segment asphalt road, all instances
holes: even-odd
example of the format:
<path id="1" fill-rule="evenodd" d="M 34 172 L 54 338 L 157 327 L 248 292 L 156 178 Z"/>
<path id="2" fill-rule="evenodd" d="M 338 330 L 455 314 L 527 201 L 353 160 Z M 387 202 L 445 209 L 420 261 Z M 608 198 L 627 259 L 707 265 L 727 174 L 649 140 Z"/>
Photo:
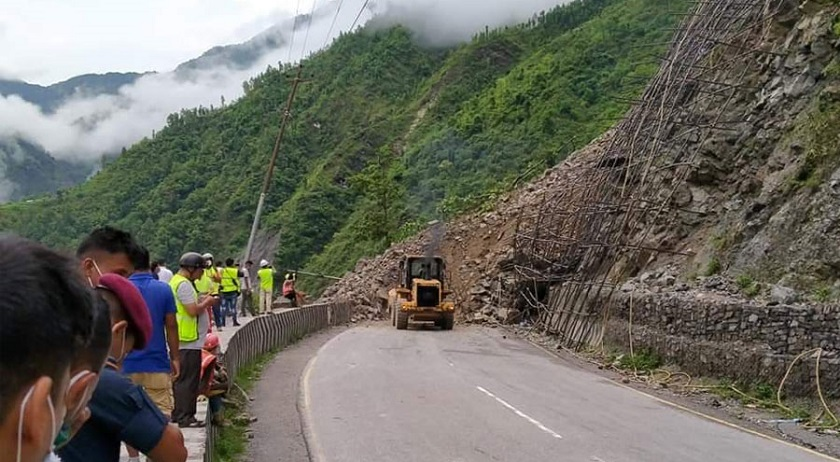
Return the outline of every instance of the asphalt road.
<path id="1" fill-rule="evenodd" d="M 301 408 L 312 460 L 333 462 L 388 461 L 408 462 L 417 461 L 495 461 L 694 462 L 744 462 L 751 461 L 802 462 L 835 460 L 777 441 L 724 425 L 674 407 L 585 370 L 519 340 L 502 338 L 502 333 L 488 329 L 456 327 L 454 331 L 397 331 L 388 325 L 350 329 L 328 342 L 310 363 L 302 378 Z"/>

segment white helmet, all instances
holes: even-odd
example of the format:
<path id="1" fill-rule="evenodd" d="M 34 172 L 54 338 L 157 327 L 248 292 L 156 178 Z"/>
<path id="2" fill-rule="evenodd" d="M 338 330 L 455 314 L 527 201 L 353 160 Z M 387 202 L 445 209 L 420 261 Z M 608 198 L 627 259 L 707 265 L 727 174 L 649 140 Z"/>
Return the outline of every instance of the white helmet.
<path id="1" fill-rule="evenodd" d="M 266 260 L 264 259 L 260 261 L 260 266 L 263 267 L 267 267 L 269 266 L 269 262 Z"/>
<path id="2" fill-rule="evenodd" d="M 213 260 L 214 258 L 212 254 L 210 253 L 206 253 L 202 255 L 205 260 Z"/>

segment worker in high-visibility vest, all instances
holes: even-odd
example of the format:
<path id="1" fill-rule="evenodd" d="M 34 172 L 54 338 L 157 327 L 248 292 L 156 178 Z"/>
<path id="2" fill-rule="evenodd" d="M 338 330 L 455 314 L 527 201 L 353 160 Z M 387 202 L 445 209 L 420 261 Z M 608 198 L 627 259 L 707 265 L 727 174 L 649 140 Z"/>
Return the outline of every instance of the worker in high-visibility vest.
<path id="1" fill-rule="evenodd" d="M 217 297 L 208 294 L 200 295 L 192 283 L 203 277 L 205 270 L 205 259 L 199 253 L 186 253 L 180 259 L 180 269 L 169 282 L 176 300 L 176 318 L 178 322 L 180 373 L 173 386 L 175 404 L 171 419 L 181 427 L 201 426 L 195 417 L 201 368 L 201 352 L 203 348 L 206 334 L 210 326 L 208 311 L 216 302 Z"/>
<path id="2" fill-rule="evenodd" d="M 261 269 L 257 273 L 260 284 L 260 297 L 259 314 L 267 314 L 271 312 L 272 306 L 272 300 L 274 285 L 275 270 L 272 268 L 267 260 L 261 260 L 260 265 Z"/>
<path id="3" fill-rule="evenodd" d="M 241 291 L 239 279 L 243 274 L 238 268 L 234 266 L 234 259 L 228 258 L 225 262 L 225 267 L 222 269 L 220 277 L 220 293 L 222 302 L 221 309 L 221 314 L 223 318 L 232 316 L 233 326 L 240 326 L 237 317 L 237 312 L 236 308 L 237 300 Z"/>
<path id="4" fill-rule="evenodd" d="M 225 318 L 221 311 L 221 302 L 218 296 L 219 292 L 219 285 L 221 281 L 221 277 L 213 262 L 213 255 L 208 252 L 201 256 L 205 259 L 205 268 L 199 279 L 195 281 L 195 287 L 198 291 L 199 295 L 214 296 L 215 303 L 210 308 L 212 313 L 211 326 L 215 326 L 220 332 L 225 325 Z"/>

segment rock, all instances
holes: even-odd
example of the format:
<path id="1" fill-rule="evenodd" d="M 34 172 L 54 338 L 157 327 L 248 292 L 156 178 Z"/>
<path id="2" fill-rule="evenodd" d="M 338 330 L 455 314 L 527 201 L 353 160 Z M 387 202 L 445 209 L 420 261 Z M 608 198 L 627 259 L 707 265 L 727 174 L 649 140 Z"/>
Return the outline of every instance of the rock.
<path id="1" fill-rule="evenodd" d="M 676 283 L 676 279 L 677 278 L 670 274 L 666 273 L 657 280 L 657 285 L 661 286 L 662 287 L 667 287 L 672 286 Z"/>
<path id="2" fill-rule="evenodd" d="M 777 285 L 773 285 L 771 289 L 770 297 L 772 301 L 781 304 L 787 305 L 795 303 L 799 301 L 799 297 L 795 290 L 791 288 L 785 286 Z"/>

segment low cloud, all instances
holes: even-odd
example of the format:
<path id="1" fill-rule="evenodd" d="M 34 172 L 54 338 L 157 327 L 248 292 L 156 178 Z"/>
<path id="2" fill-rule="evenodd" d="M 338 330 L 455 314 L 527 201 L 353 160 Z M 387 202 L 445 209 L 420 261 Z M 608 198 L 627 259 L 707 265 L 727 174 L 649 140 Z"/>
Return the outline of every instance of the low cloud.
<path id="1" fill-rule="evenodd" d="M 86 161 L 99 159 L 103 154 L 115 153 L 162 127 L 168 115 L 186 108 L 218 106 L 222 95 L 229 103 L 243 95 L 242 83 L 272 65 L 291 59 L 295 61 L 321 48 L 340 33 L 351 28 L 364 0 L 345 0 L 335 25 L 331 30 L 338 2 L 333 1 L 316 11 L 310 26 L 308 22 L 300 23 L 291 48 L 291 19 L 287 19 L 268 33 L 274 35 L 260 57 L 249 66 L 235 66 L 201 67 L 190 71 L 188 77 L 174 72 L 145 75 L 133 84 L 122 87 L 117 94 L 70 98 L 52 113 L 46 114 L 37 107 L 15 96 L 0 97 L 0 137 L 19 137 L 40 145 L 57 158 Z M 543 10 L 556 5 L 559 0 L 457 0 L 386 0 L 371 3 L 361 16 L 360 25 L 376 15 L 380 24 L 404 24 L 411 28 L 423 42 L 433 45 L 447 45 L 466 40 L 486 26 L 495 27 L 520 22 Z M 254 27 L 265 25 L 267 17 L 254 21 Z M 0 189 L 7 189 L 7 185 L 0 183 Z"/>

